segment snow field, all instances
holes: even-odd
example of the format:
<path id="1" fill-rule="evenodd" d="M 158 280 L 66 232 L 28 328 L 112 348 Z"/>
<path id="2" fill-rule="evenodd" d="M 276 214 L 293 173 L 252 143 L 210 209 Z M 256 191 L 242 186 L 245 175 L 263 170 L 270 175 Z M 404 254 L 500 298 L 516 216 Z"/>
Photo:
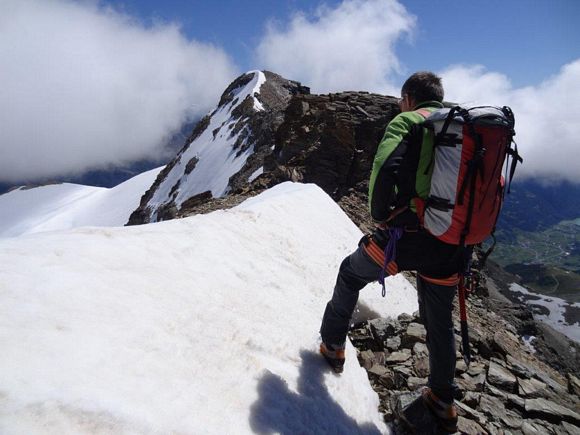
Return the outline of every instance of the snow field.
<path id="1" fill-rule="evenodd" d="M 14 237 L 26 234 L 75 228 L 81 226 L 122 226 L 127 223 L 130 215 L 138 206 L 142 195 L 154 182 L 162 166 L 136 176 L 110 189 L 104 188 L 71 184 L 67 183 L 42 186 L 30 189 L 17 189 L 0 196 L 0 237 Z"/>
<path id="2" fill-rule="evenodd" d="M 319 324 L 342 258 L 353 250 L 362 234 L 331 199 L 317 186 L 284 183 L 230 210 L 190 218 L 135 227 L 115 228 L 83 228 L 0 240 L 0 363 L 0 433 L 260 433 L 384 433 L 388 431 L 378 411 L 378 398 L 369 385 L 366 373 L 358 364 L 354 348 L 348 344 L 346 370 L 340 377 L 331 373 L 317 352 Z M 416 292 L 404 278 L 388 278 L 386 299 L 381 298 L 377 283 L 361 292 L 361 303 L 382 316 L 417 310 Z"/>
<path id="3" fill-rule="evenodd" d="M 580 343 L 580 326 L 578 322 L 571 324 L 567 323 L 564 314 L 567 307 L 580 308 L 580 303 L 571 303 L 559 298 L 535 293 L 516 283 L 512 283 L 509 287 L 510 291 L 524 295 L 531 296 L 531 298 L 527 298 L 523 296 L 517 298 L 521 301 L 529 305 L 535 305 L 547 308 L 549 312 L 547 315 L 535 313 L 534 317 L 542 321 L 576 342 Z"/>

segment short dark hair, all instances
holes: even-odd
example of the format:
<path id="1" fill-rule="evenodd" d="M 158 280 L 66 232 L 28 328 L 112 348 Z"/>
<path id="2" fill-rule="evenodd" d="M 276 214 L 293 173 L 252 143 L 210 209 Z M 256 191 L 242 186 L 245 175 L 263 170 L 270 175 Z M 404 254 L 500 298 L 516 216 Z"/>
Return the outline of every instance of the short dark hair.
<path id="1" fill-rule="evenodd" d="M 412 97 L 418 104 L 426 101 L 434 101 L 443 102 L 444 92 L 440 77 L 429 71 L 421 71 L 413 74 L 406 80 L 402 88 L 402 95 L 406 94 Z"/>

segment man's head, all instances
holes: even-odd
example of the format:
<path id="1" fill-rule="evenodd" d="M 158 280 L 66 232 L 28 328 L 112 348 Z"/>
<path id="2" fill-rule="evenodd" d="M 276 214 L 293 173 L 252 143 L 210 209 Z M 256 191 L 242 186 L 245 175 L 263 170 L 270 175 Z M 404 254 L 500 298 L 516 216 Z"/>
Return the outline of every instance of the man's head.
<path id="1" fill-rule="evenodd" d="M 441 102 L 443 101 L 444 93 L 440 77 L 431 72 L 425 71 L 421 71 L 415 73 L 408 78 L 404 84 L 401 91 L 400 107 L 402 111 L 409 111 L 419 104 L 428 101 L 436 101 Z"/>

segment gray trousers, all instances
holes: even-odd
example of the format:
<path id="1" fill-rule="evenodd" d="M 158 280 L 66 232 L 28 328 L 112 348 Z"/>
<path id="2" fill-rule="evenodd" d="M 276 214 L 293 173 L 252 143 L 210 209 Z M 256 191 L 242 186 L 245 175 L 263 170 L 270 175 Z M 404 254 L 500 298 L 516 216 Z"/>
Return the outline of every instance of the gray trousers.
<path id="1" fill-rule="evenodd" d="M 449 403 L 453 402 L 454 381 L 456 358 L 455 338 L 452 317 L 453 302 L 458 286 L 443 286 L 430 283 L 418 276 L 417 287 L 420 317 L 427 331 L 427 346 L 429 350 L 429 362 L 430 366 L 429 385 L 437 396 L 442 400 Z M 366 254 L 363 247 L 359 246 L 357 250 L 343 260 L 338 275 L 332 298 L 328 303 L 325 310 L 320 331 L 322 339 L 325 343 L 339 345 L 345 343 L 352 315 L 358 300 L 359 292 L 369 283 L 378 279 L 381 268 Z"/>

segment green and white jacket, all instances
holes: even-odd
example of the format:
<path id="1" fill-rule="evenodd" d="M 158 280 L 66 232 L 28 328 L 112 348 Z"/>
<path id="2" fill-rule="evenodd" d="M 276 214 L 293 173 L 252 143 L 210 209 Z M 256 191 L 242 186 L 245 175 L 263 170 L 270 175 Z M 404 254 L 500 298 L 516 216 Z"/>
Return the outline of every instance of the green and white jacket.
<path id="1" fill-rule="evenodd" d="M 433 149 L 433 136 L 422 125 L 425 119 L 425 112 L 430 113 L 444 106 L 438 101 L 429 101 L 420 104 L 411 111 L 400 113 L 388 124 L 383 138 L 378 146 L 374 161 L 369 184 L 369 205 L 372 218 L 377 222 L 386 222 L 395 213 L 402 210 L 409 210 L 416 212 L 412 199 L 416 197 L 426 199 L 429 194 L 430 183 L 433 167 L 432 163 Z"/>

